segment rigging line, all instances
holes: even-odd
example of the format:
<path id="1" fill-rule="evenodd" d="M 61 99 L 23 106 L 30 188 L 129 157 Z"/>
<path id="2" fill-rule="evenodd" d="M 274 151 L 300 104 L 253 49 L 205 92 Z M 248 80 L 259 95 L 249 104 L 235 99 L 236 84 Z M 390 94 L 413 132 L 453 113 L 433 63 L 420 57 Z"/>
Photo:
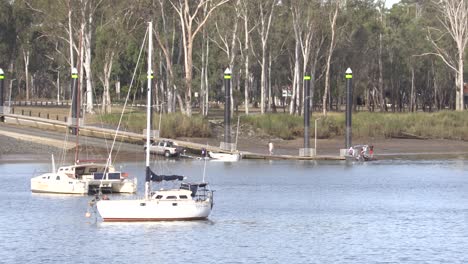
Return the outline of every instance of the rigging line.
<path id="1" fill-rule="evenodd" d="M 130 85 L 127 94 L 125 101 L 119 121 L 114 137 L 109 154 L 109 157 L 110 157 L 114 147 L 116 139 L 118 135 L 123 117 L 124 114 L 126 109 L 127 103 L 129 99 L 131 90 L 135 79 L 135 77 L 138 67 L 139 62 L 145 46 L 145 42 L 148 34 L 148 28 L 145 33 L 144 39 L 141 46 L 134 72 L 133 73 Z M 106 171 L 111 161 L 108 157 L 106 164 Z"/>
<path id="2" fill-rule="evenodd" d="M 65 132 L 66 130 L 64 141 L 64 146 L 62 149 L 60 164 L 62 164 L 59 166 L 64 166 L 65 164 L 65 162 L 67 150 L 69 135 L 69 127 L 67 126 L 65 126 Z M 71 123 L 72 108 L 71 107 L 68 109 L 67 122 L 67 124 L 69 119 Z M 71 101 L 73 102 L 74 99 L 73 94 L 74 94 L 73 91 L 71 91 L 72 95 Z"/>
<path id="3" fill-rule="evenodd" d="M 104 135 L 104 139 L 106 147 L 106 152 L 109 152 L 109 147 L 107 135 L 106 133 L 102 134 Z M 101 114 L 97 115 L 99 116 L 99 120 L 100 122 L 101 128 L 104 128 L 103 122 L 102 111 L 102 107 L 101 110 Z M 93 89 L 94 98 L 97 98 L 97 94 L 95 89 Z M 104 101 L 103 104 L 104 106 Z"/>

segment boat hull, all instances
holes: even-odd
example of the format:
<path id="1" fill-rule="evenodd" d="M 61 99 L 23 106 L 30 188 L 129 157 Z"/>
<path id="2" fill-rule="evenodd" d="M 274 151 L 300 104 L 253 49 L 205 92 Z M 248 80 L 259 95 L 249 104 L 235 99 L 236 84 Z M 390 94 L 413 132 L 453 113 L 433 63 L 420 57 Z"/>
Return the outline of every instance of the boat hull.
<path id="1" fill-rule="evenodd" d="M 228 154 L 230 153 L 217 153 L 209 152 L 209 157 L 212 158 L 213 161 L 218 161 L 231 162 L 235 162 L 240 160 L 241 159 L 241 155 L 238 153 Z"/>
<path id="2" fill-rule="evenodd" d="M 130 179 L 126 177 L 121 177 L 122 173 L 113 171 L 103 178 L 102 174 L 95 176 L 90 174 L 88 175 L 81 175 L 80 179 L 75 178 L 73 171 L 74 167 L 89 168 L 94 168 L 105 167 L 105 165 L 93 164 L 88 164 L 84 165 L 80 165 L 60 167 L 58 172 L 42 174 L 31 179 L 31 191 L 36 193 L 77 194 L 82 194 L 97 193 L 101 191 L 109 193 L 135 193 L 137 190 L 137 178 Z M 108 176 L 113 174 L 114 178 Z"/>
<path id="3" fill-rule="evenodd" d="M 212 203 L 210 199 L 202 201 L 189 200 L 185 201 L 164 201 L 139 199 L 137 200 L 102 200 L 97 202 L 97 208 L 104 222 L 129 222 L 152 221 L 177 221 L 200 220 L 206 219 L 211 212 Z"/>
<path id="4" fill-rule="evenodd" d="M 68 194 L 78 194 L 82 195 L 88 193 L 88 186 L 86 182 L 72 179 L 66 179 L 56 180 L 57 175 L 53 174 L 45 175 L 38 176 L 31 179 L 31 191 L 35 193 L 45 193 Z"/>

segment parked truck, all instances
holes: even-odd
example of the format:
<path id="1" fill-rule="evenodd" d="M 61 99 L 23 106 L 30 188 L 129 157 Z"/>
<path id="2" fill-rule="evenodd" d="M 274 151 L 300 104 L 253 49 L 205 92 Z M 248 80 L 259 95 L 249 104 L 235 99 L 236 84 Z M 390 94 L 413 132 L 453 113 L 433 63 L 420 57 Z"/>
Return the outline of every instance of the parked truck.
<path id="1" fill-rule="evenodd" d="M 179 146 L 174 142 L 169 140 L 160 140 L 162 141 L 158 141 L 151 143 L 150 148 L 150 153 L 158 154 L 159 155 L 163 155 L 166 157 L 175 157 L 180 156 L 181 153 L 183 153 L 183 148 Z M 146 147 L 145 145 L 145 149 L 146 151 Z"/>

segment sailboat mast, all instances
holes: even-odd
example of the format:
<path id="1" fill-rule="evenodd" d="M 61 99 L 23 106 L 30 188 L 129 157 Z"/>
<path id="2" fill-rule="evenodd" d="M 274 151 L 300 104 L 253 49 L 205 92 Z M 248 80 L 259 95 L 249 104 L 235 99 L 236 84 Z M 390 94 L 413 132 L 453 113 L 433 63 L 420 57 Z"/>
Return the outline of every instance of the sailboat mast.
<path id="1" fill-rule="evenodd" d="M 151 86 L 153 77 L 152 64 L 152 31 L 153 25 L 151 20 L 148 27 L 148 67 L 147 76 L 148 80 L 147 87 L 147 118 L 146 141 L 146 171 L 145 194 L 146 199 L 149 197 L 150 177 L 150 146 L 151 124 L 151 101 L 152 103 L 151 96 L 152 98 L 151 91 Z"/>

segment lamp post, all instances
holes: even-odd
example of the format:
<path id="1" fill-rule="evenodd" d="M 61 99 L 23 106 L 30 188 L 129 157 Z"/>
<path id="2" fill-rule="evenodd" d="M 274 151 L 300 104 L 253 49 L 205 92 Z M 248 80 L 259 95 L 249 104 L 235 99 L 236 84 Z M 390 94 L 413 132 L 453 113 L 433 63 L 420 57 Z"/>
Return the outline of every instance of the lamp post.
<path id="1" fill-rule="evenodd" d="M 10 81 L 9 96 L 9 106 L 11 110 L 11 104 L 12 90 L 13 82 L 17 80 L 15 79 L 11 79 Z"/>
<path id="2" fill-rule="evenodd" d="M 310 117 L 310 88 L 311 76 L 309 75 L 305 75 L 304 78 L 304 103 L 303 101 L 304 109 L 304 149 L 308 150 L 309 148 L 309 137 Z"/>
<path id="3" fill-rule="evenodd" d="M 231 97 L 230 99 L 231 79 L 231 75 L 232 73 L 229 67 L 224 72 L 224 76 L 225 96 L 225 107 L 224 111 L 225 115 L 224 117 L 225 127 L 225 144 L 227 144 L 231 143 L 230 136 L 230 122 L 231 124 L 230 117 L 230 105 Z"/>
<path id="4" fill-rule="evenodd" d="M 351 147 L 352 143 L 352 138 L 351 140 L 352 132 L 352 102 L 353 98 L 352 83 L 352 70 L 348 67 L 345 73 L 347 91 L 346 94 L 347 103 L 346 106 L 346 133 L 345 144 L 345 148 L 348 149 Z"/>
<path id="5" fill-rule="evenodd" d="M 4 106 L 4 73 L 3 69 L 0 68 L 0 115 L 0 122 L 4 122 L 5 118 L 3 115 L 5 113 Z"/>
<path id="6" fill-rule="evenodd" d="M 71 74 L 72 82 L 72 89 L 71 87 L 72 95 L 72 114 L 71 127 L 72 127 L 71 131 L 73 135 L 77 135 L 78 131 L 79 119 L 79 94 L 77 82 L 78 82 L 78 70 L 74 67 L 73 66 Z M 75 127 L 72 126 L 75 124 Z"/>

